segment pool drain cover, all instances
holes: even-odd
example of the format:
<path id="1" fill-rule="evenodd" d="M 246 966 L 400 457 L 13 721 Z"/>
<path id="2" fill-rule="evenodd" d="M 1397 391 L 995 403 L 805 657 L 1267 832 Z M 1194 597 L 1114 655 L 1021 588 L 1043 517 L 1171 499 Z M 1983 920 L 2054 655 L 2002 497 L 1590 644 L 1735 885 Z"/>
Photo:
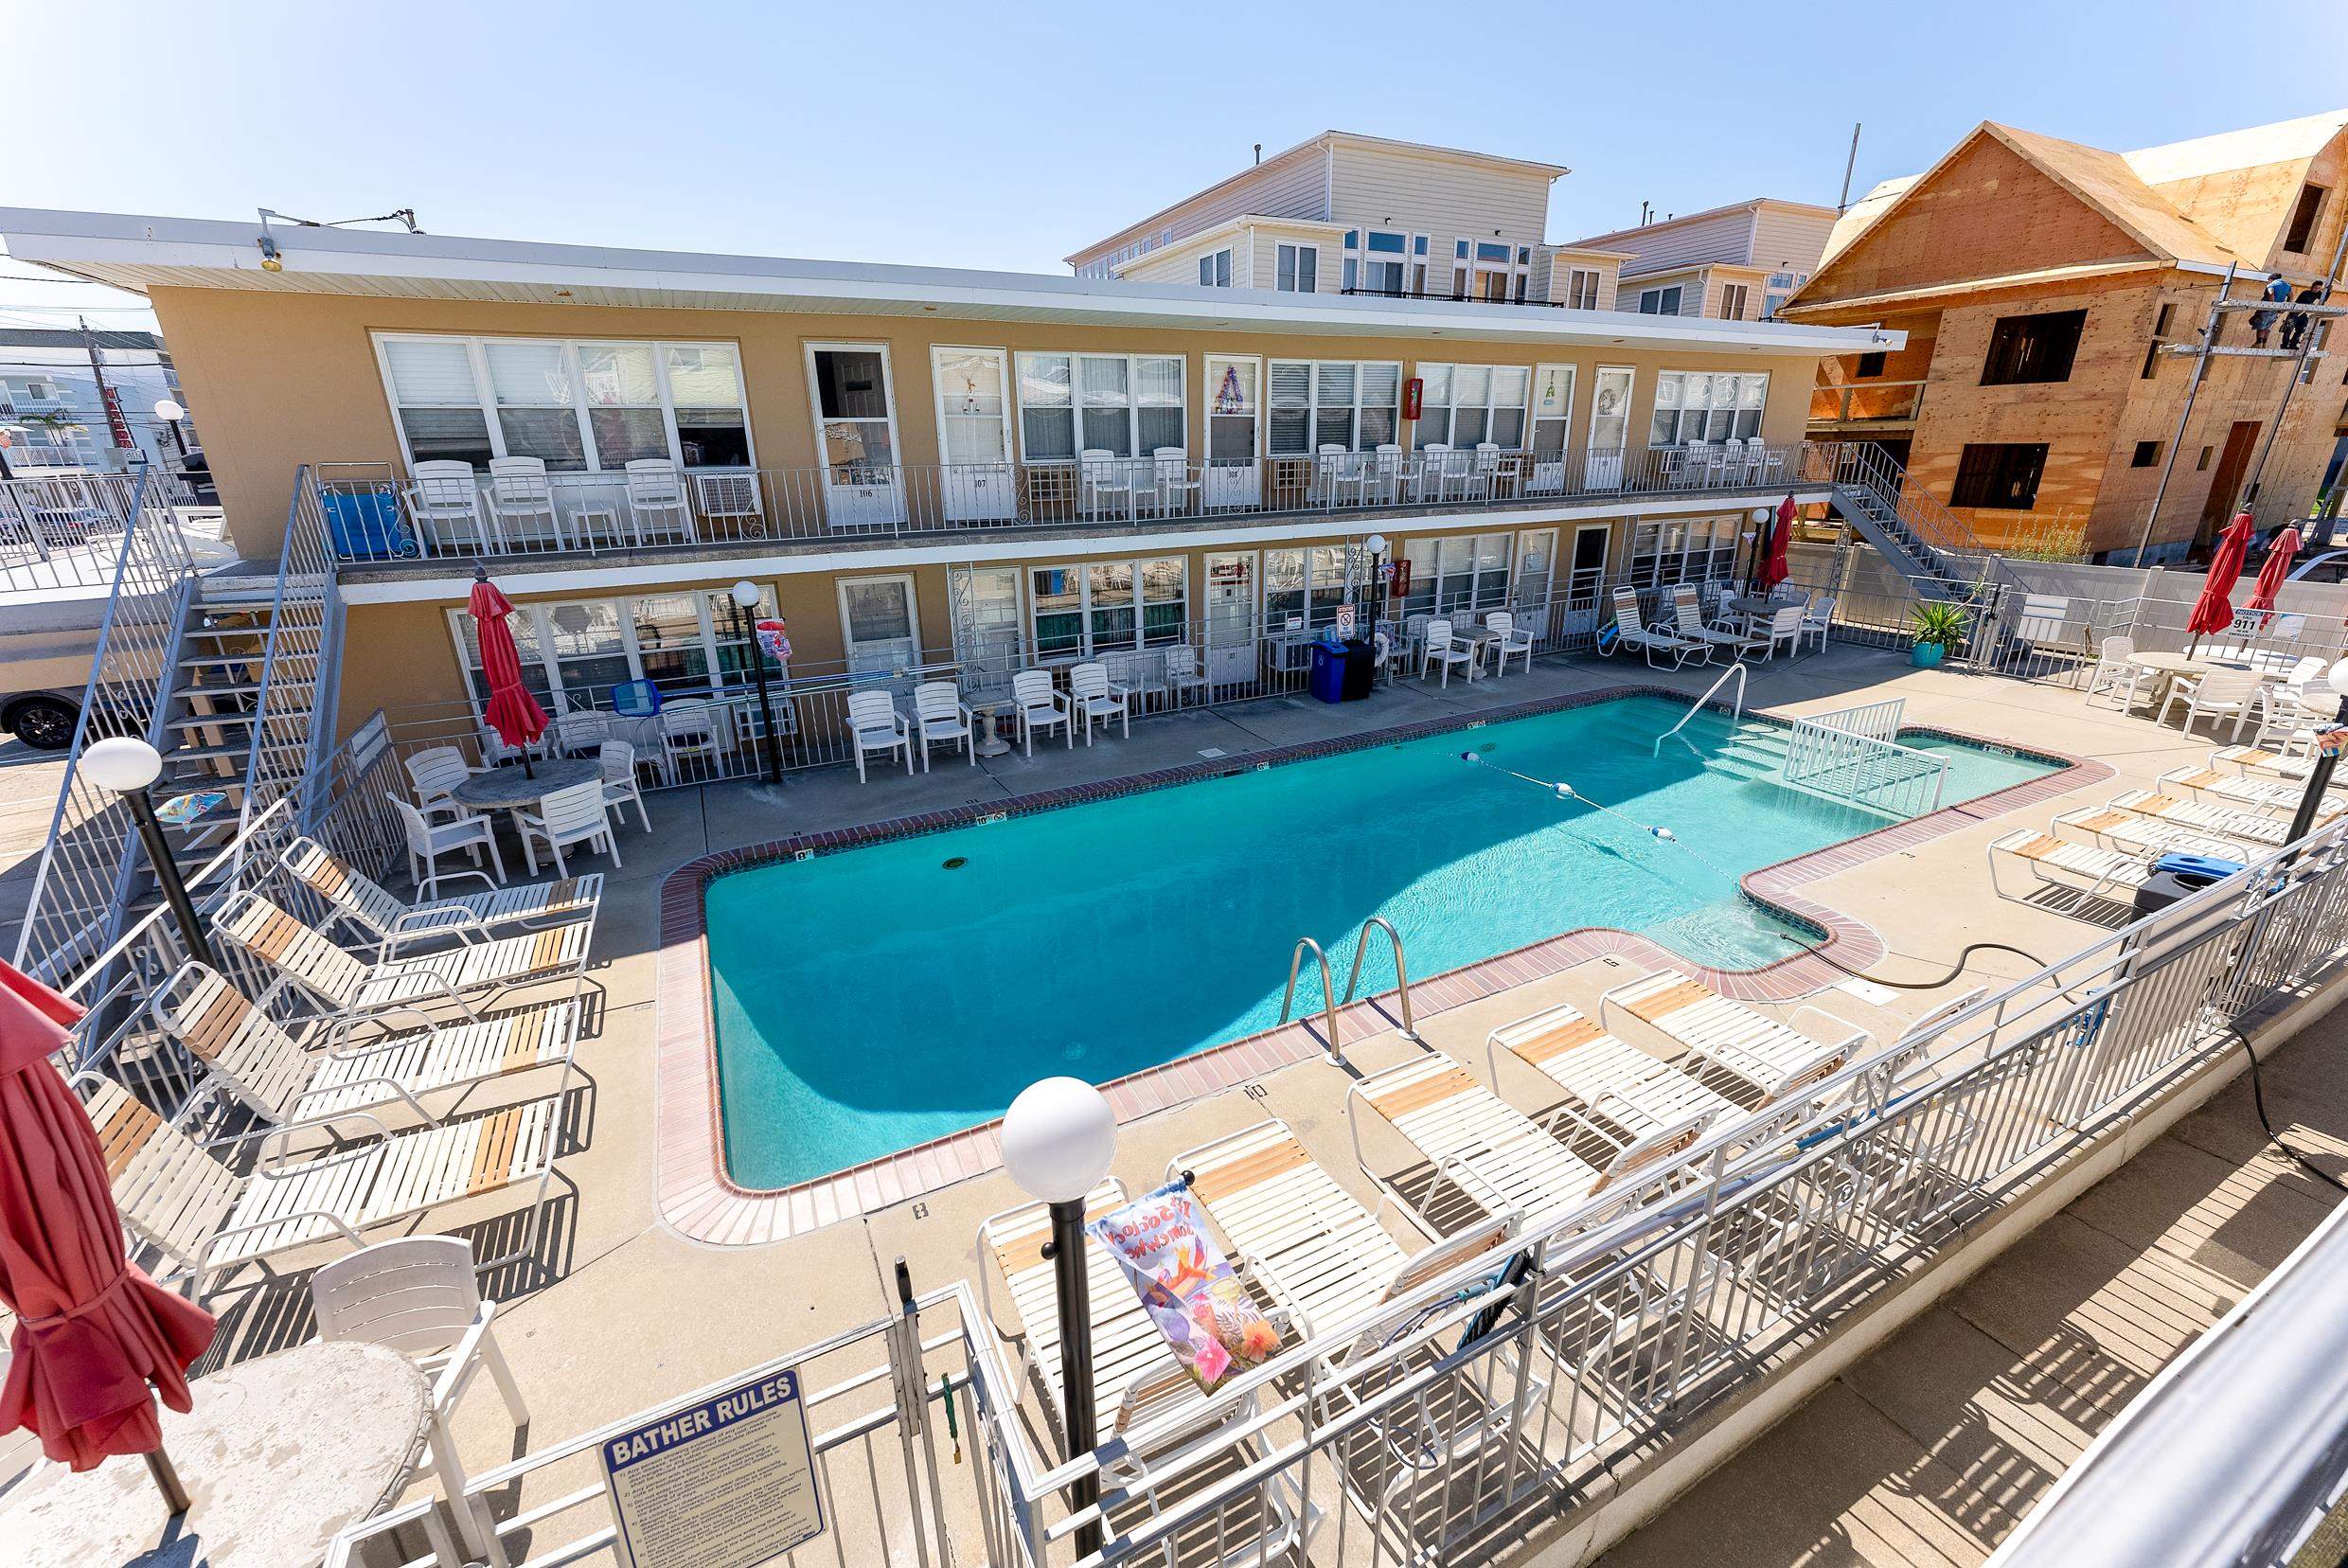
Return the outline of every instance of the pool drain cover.
<path id="1" fill-rule="evenodd" d="M 942 864 L 942 868 L 948 870 L 957 870 L 964 867 L 968 863 L 966 857 L 955 856 L 945 860 Z"/>

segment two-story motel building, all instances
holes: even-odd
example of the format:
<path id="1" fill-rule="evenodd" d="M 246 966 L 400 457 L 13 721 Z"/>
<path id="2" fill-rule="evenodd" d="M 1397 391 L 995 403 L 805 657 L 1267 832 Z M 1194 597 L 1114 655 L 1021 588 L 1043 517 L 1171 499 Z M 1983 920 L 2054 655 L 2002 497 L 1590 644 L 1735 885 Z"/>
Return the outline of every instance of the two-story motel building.
<path id="1" fill-rule="evenodd" d="M 740 686 L 742 642 L 726 590 L 753 580 L 789 621 L 794 680 L 889 679 L 950 669 L 969 692 L 1002 687 L 1016 668 L 1186 644 L 1209 682 L 1253 690 L 1296 631 L 1323 625 L 1373 571 L 1362 542 L 1381 533 L 1409 574 L 1397 610 L 1474 617 L 1515 606 L 1550 640 L 1592 629 L 1611 581 L 1661 582 L 1731 570 L 1753 508 L 1814 488 L 1802 433 L 1819 359 L 1896 337 L 1875 330 L 1468 303 L 607 248 L 54 211 L 5 210 L 0 232 L 11 256 L 147 294 L 199 406 L 233 542 L 247 560 L 269 561 L 304 519 L 331 553 L 346 620 L 340 722 L 479 700 L 464 605 L 479 561 L 517 603 L 526 676 L 551 708 L 607 704 L 615 683 L 649 678 L 669 690 Z"/>

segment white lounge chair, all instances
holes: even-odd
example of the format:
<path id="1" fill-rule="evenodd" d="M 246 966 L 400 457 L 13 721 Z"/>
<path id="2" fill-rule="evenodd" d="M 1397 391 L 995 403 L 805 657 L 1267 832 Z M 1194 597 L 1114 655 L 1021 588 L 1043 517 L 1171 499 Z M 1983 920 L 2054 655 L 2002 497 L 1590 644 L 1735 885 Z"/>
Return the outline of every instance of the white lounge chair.
<path id="1" fill-rule="evenodd" d="M 1624 648 L 1639 648 L 1651 667 L 1658 666 L 1657 654 L 1669 654 L 1675 668 L 1682 667 L 1692 657 L 1709 660 L 1709 644 L 1665 632 L 1648 630 L 1642 626 L 1636 590 L 1621 586 L 1612 592 L 1615 637 L 1607 653 Z"/>
<path id="2" fill-rule="evenodd" d="M 188 1103 L 218 1090 L 268 1122 L 323 1124 L 352 1112 L 400 1103 L 428 1123 L 444 1119 L 424 1104 L 424 1096 L 543 1067 L 569 1069 L 580 1013 L 576 997 L 529 1007 L 475 1022 L 437 1025 L 393 1036 L 373 1025 L 354 1039 L 350 1018 L 321 1018 L 310 1022 L 299 1038 L 207 965 L 189 960 L 170 976 L 150 1003 L 155 1022 L 188 1051 L 207 1074 Z"/>
<path id="3" fill-rule="evenodd" d="M 280 971 L 281 983 L 294 986 L 329 1009 L 363 1015 L 400 1009 L 420 1016 L 424 1003 L 447 1002 L 475 1020 L 489 1001 L 507 990 L 583 972 L 592 941 L 595 917 L 523 935 L 471 943 L 436 953 L 366 961 L 347 951 L 255 891 L 240 890 L 224 900 L 214 920 L 216 933 Z M 259 1001 L 264 1007 L 279 987 L 275 983 Z"/>
<path id="4" fill-rule="evenodd" d="M 1560 1004 L 1490 1031 L 1486 1041 L 1487 1075 L 1497 1091 L 1502 1051 L 1538 1071 L 1568 1094 L 1560 1109 L 1587 1131 L 1618 1149 L 1697 1116 L 1711 1121 L 1741 1118 L 1744 1108 L 1703 1085 L 1699 1078 L 1604 1030 L 1571 1004 Z"/>
<path id="5" fill-rule="evenodd" d="M 2184 766 L 2159 775 L 2156 782 L 2163 792 L 2237 810 L 2246 810 L 2287 818 L 2295 812 L 2305 793 L 2304 781 L 2228 774 L 2207 767 Z M 2328 791 L 2318 811 L 2320 824 L 2348 808 L 2348 794 Z"/>
<path id="6" fill-rule="evenodd" d="M 1441 668 L 1441 686 L 1448 688 L 1449 670 L 1455 667 L 1471 671 L 1476 654 L 1471 647 L 1455 639 L 1453 622 L 1447 618 L 1434 618 L 1427 622 L 1420 647 L 1419 678 L 1423 680 L 1431 666 Z"/>
<path id="7" fill-rule="evenodd" d="M 1125 738 L 1130 739 L 1129 693 L 1125 687 L 1112 683 L 1106 666 L 1095 661 L 1075 665 L 1069 672 L 1071 710 L 1082 720 L 1086 742 L 1092 744 L 1094 723 L 1105 724 L 1112 717 L 1121 723 Z"/>
<path id="8" fill-rule="evenodd" d="M 1991 843 L 1989 852 L 1993 888 L 2002 897 L 2011 897 L 1998 876 L 2001 862 L 2017 864 L 2039 886 L 2071 890 L 2113 902 L 2126 902 L 2151 874 L 2151 862 L 2141 856 L 2065 842 L 2035 829 L 2022 828 Z"/>
<path id="9" fill-rule="evenodd" d="M 2184 795 L 2139 789 L 2112 797 L 2109 807 L 2262 849 L 2279 847 L 2286 841 L 2290 820 L 2265 811 L 2193 799 Z M 2317 827 L 2324 826 L 2339 814 L 2337 806 L 2318 811 Z"/>
<path id="10" fill-rule="evenodd" d="M 1701 1134 L 1705 1118 L 1699 1116 L 1623 1149 L 1601 1170 L 1572 1152 L 1561 1138 L 1503 1102 L 1448 1057 L 1432 1054 L 1357 1080 L 1347 1089 L 1347 1113 L 1358 1162 L 1381 1190 L 1411 1205 L 1432 1231 L 1443 1228 L 1429 1209 L 1446 1181 L 1495 1220 L 1516 1216 L 1532 1230 L 1576 1208 L 1610 1185 L 1689 1149 Z M 1361 1156 L 1359 1109 L 1364 1106 L 1390 1125 L 1434 1167 L 1435 1180 L 1416 1204 L 1391 1179 L 1378 1175 Z"/>
<path id="11" fill-rule="evenodd" d="M 385 1240 L 325 1264 L 311 1274 L 309 1289 L 320 1340 L 380 1345 L 408 1358 L 431 1381 L 431 1421 L 423 1445 L 448 1501 L 469 1557 L 489 1560 L 494 1524 L 482 1514 L 480 1501 L 467 1498 L 468 1476 L 454 1440 L 453 1415 L 480 1369 L 487 1368 L 517 1430 L 528 1422 L 527 1406 L 491 1330 L 496 1303 L 482 1299 L 470 1244 L 458 1237 L 424 1236 Z"/>
<path id="12" fill-rule="evenodd" d="M 2050 826 L 2051 834 L 2065 841 L 2146 860 L 2167 853 L 2183 853 L 2247 862 L 2256 858 L 2259 852 L 2241 843 L 2213 835 L 2183 825 L 2109 806 L 2082 808 L 2055 815 Z"/>
<path id="13" fill-rule="evenodd" d="M 1528 674 L 1535 640 L 1530 628 L 1520 628 L 1512 612 L 1501 610 L 1486 613 L 1484 626 L 1495 635 L 1491 645 L 1496 678 L 1504 673 L 1505 660 L 1511 656 L 1519 657 L 1523 670 Z"/>
<path id="14" fill-rule="evenodd" d="M 2215 749 L 2208 758 L 2211 771 L 2257 778 L 2289 780 L 2304 785 L 2315 766 L 2315 758 L 2305 751 L 2293 749 L 2295 741 L 2274 746 L 2234 745 Z"/>
<path id="15" fill-rule="evenodd" d="M 1034 734 L 1057 727 L 1061 730 L 1069 747 L 1073 749 L 1074 732 L 1072 710 L 1068 698 L 1055 687 L 1051 674 L 1046 670 L 1031 669 L 1017 672 L 1013 679 L 1013 701 L 1026 757 L 1032 757 Z"/>
<path id="16" fill-rule="evenodd" d="M 308 1160 L 287 1155 L 287 1140 L 314 1127 L 294 1122 L 225 1142 L 258 1143 L 258 1163 L 241 1175 L 110 1079 L 84 1072 L 74 1082 L 99 1137 L 125 1229 L 175 1264 L 171 1276 L 185 1273 L 189 1297 L 202 1301 L 205 1280 L 215 1270 L 265 1258 L 339 1236 L 357 1248 L 362 1231 L 420 1215 L 441 1204 L 535 1180 L 529 1238 L 508 1255 L 481 1261 L 484 1269 L 535 1253 L 544 1216 L 543 1201 L 560 1132 L 560 1103 L 554 1096 L 528 1101 L 479 1116 L 345 1145 Z"/>
<path id="17" fill-rule="evenodd" d="M 436 898 L 441 873 L 436 863 L 441 855 L 457 850 L 467 851 L 475 869 L 456 875 L 480 875 L 481 852 L 486 848 L 494 870 L 493 885 L 503 883 L 505 873 L 491 821 L 488 817 L 468 815 L 453 820 L 436 821 L 413 804 L 387 793 L 385 798 L 401 823 L 411 879 L 428 900 Z"/>
<path id="18" fill-rule="evenodd" d="M 896 706 L 893 695 L 887 690 L 870 687 L 849 693 L 846 704 L 846 715 L 860 782 L 868 782 L 865 756 L 875 753 L 902 757 L 908 775 L 914 772 L 910 726 Z"/>
<path id="19" fill-rule="evenodd" d="M 939 740 L 959 744 L 970 765 L 975 766 L 972 710 L 962 702 L 959 690 L 952 682 L 924 682 L 915 689 L 916 722 L 918 727 L 923 772 L 930 771 L 930 748 Z"/>
<path id="20" fill-rule="evenodd" d="M 1691 1062 L 1716 1065 L 1754 1087 L 1768 1103 L 1782 1100 L 1839 1070 L 1869 1041 L 1867 1031 L 1808 1004 L 1793 1015 L 1815 1014 L 1836 1037 L 1823 1042 L 1742 1004 L 1720 995 L 1681 971 L 1665 969 L 1610 989 L 1600 998 L 1599 1024 L 1607 1025 L 1610 1008 L 1628 1013 L 1686 1050 Z"/>
<path id="21" fill-rule="evenodd" d="M 1733 658 L 1748 640 L 1743 633 L 1709 625 L 1704 621 L 1694 585 L 1681 584 L 1672 588 L 1670 595 L 1674 622 L 1679 635 L 1704 645 L 1706 663 L 1716 651 Z"/>
<path id="22" fill-rule="evenodd" d="M 541 798 L 536 810 L 516 810 L 512 814 L 532 876 L 538 874 L 537 846 L 543 843 L 555 862 L 558 877 L 569 877 L 563 852 L 567 846 L 584 843 L 592 849 L 600 847 L 610 855 L 615 867 L 623 864 L 617 846 L 617 831 L 612 821 L 602 781 L 599 776 L 553 792 Z"/>
<path id="23" fill-rule="evenodd" d="M 588 917 L 598 904 L 602 884 L 600 875 L 413 903 L 403 900 L 310 837 L 297 838 L 279 858 L 283 870 L 327 903 L 363 937 L 386 950 L 403 941 L 428 936 L 454 935 L 475 940 L 506 926 L 553 923 Z M 461 872 L 454 874 L 490 880 L 482 872 Z"/>

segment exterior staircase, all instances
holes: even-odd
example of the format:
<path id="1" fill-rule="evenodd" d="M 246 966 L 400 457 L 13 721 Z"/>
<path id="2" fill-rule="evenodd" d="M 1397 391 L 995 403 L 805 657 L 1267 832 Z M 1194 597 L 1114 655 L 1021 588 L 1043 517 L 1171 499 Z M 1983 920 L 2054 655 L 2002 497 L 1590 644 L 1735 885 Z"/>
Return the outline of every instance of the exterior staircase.
<path id="1" fill-rule="evenodd" d="M 1905 470 L 1879 446 L 1862 442 L 1847 442 L 1821 449 L 1829 468 L 1833 510 L 1884 558 L 1922 598 L 1966 603 L 1982 602 L 2017 581 L 1999 555 L 1943 506 L 1907 486 Z"/>
<path id="2" fill-rule="evenodd" d="M 1706 769 L 1743 780 L 1780 782 L 1788 752 L 1785 730 L 1781 726 L 1746 721 L 1738 722 L 1730 735 L 1702 757 Z"/>

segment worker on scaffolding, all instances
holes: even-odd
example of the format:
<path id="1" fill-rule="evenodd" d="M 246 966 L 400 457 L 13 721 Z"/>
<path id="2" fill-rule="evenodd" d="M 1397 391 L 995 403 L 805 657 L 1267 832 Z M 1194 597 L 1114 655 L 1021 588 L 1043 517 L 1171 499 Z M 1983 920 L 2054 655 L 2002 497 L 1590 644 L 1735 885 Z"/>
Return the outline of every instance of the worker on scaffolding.
<path id="1" fill-rule="evenodd" d="M 2271 330 L 2279 312 L 2271 309 L 2254 312 L 2250 318 L 2254 347 L 2263 349 L 2268 347 Z M 2271 274 L 2262 292 L 2261 298 L 2274 304 L 2288 304 L 2291 299 L 2290 285 L 2279 271 Z"/>
<path id="2" fill-rule="evenodd" d="M 2282 347 L 2286 351 L 2296 352 L 2313 326 L 2315 317 L 2294 311 L 2284 323 L 2282 332 Z M 2319 279 L 2308 283 L 2297 295 L 2294 304 L 2311 305 L 2323 303 L 2328 294 L 2328 281 Z"/>

